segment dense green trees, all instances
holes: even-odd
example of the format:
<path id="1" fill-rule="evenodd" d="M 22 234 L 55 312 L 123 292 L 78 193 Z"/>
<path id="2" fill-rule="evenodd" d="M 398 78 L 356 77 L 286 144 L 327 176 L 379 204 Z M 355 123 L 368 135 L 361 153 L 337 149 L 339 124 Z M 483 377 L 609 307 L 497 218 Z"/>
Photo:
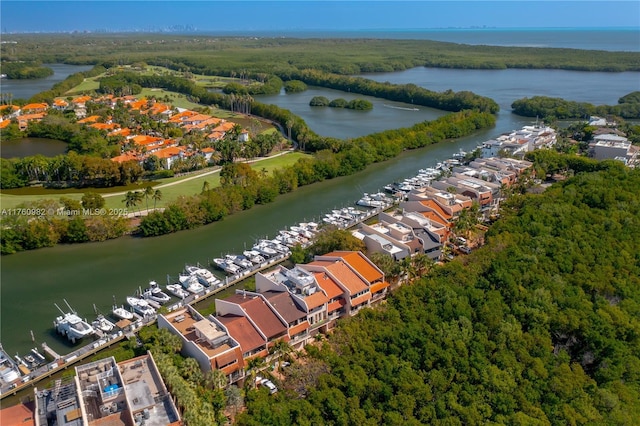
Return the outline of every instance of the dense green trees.
<path id="1" fill-rule="evenodd" d="M 42 66 L 42 64 L 35 62 L 2 62 L 1 67 L 2 73 L 6 75 L 8 79 L 38 79 L 47 77 L 53 75 L 54 71 L 50 68 Z"/>
<path id="2" fill-rule="evenodd" d="M 248 411 L 237 419 L 240 425 L 297 423 L 302 424 L 632 424 L 640 415 L 640 229 L 640 173 L 611 163 L 594 172 L 578 172 L 576 176 L 547 190 L 543 195 L 517 196 L 487 236 L 488 245 L 467 257 L 433 269 L 428 276 L 393 293 L 385 305 L 344 321 L 320 350 L 310 347 L 303 363 L 304 369 L 320 371 L 310 388 L 301 388 L 296 368 L 274 396 L 249 393 L 247 399 Z"/>
<path id="3" fill-rule="evenodd" d="M 629 119 L 635 119 L 640 118 L 640 92 L 633 92 L 620 98 L 618 105 L 605 105 L 597 106 L 584 102 L 578 102 L 570 101 L 559 98 L 553 98 L 542 96 L 537 96 L 530 98 L 525 98 L 517 100 L 512 103 L 513 113 L 523 116 L 530 117 L 539 117 L 555 119 L 568 119 L 572 118 L 585 119 L 592 115 L 606 116 L 611 115 Z"/>
<path id="4" fill-rule="evenodd" d="M 297 80 L 289 80 L 284 84 L 284 88 L 287 94 L 288 93 L 298 93 L 303 92 L 307 90 L 307 86 L 304 82 Z"/>

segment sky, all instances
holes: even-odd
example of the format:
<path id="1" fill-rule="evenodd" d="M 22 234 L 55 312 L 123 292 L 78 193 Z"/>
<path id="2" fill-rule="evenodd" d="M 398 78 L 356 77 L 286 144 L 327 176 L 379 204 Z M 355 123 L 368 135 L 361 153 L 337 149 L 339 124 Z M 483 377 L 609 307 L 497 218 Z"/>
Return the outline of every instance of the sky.
<path id="1" fill-rule="evenodd" d="M 640 0 L 608 1 L 555 1 L 551 0 L 535 1 L 514 0 L 488 1 L 479 0 L 421 1 L 310 1 L 300 0 L 278 1 L 156 1 L 152 0 L 142 1 L 62 1 L 0 0 L 0 28 L 1 32 L 57 32 L 106 30 L 111 31 L 154 31 L 180 25 L 207 32 L 296 31 L 328 30 L 333 31 L 358 30 L 390 30 L 487 27 L 496 28 L 602 28 L 615 27 L 640 28 Z"/>

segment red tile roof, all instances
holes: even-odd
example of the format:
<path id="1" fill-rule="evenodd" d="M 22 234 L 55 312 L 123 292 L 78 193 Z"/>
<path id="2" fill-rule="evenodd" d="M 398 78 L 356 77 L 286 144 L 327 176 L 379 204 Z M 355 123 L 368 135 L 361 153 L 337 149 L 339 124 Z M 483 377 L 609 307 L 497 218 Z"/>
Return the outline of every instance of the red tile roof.
<path id="1" fill-rule="evenodd" d="M 78 120 L 78 123 L 83 124 L 88 123 L 92 123 L 97 122 L 97 120 L 101 117 L 97 115 L 93 115 L 91 116 L 90 116 L 80 120 Z"/>
<path id="2" fill-rule="evenodd" d="M 34 412 L 31 408 L 24 404 L 19 403 L 19 404 L 7 407 L 0 410 L 0 418 L 2 425 L 13 426 L 30 426 L 35 425 L 35 417 Z"/>
<path id="3" fill-rule="evenodd" d="M 44 109 L 45 111 L 48 107 L 48 104 L 44 103 L 32 103 L 30 104 L 25 105 L 20 108 L 24 111 L 29 110 L 40 110 Z"/>
<path id="4" fill-rule="evenodd" d="M 227 329 L 230 336 L 234 338 L 238 342 L 244 353 L 252 351 L 266 344 L 265 340 L 247 318 L 243 316 L 231 315 L 225 315 L 216 317 Z"/>
<path id="5" fill-rule="evenodd" d="M 324 290 L 327 295 L 328 300 L 338 297 L 344 293 L 344 292 L 336 282 L 329 276 L 324 272 L 314 272 L 315 277 L 320 287 Z M 312 264 L 316 264 L 313 261 Z"/>
<path id="6" fill-rule="evenodd" d="M 370 283 L 383 279 L 383 274 L 378 268 L 371 264 L 369 260 L 361 252 L 355 251 L 336 251 L 327 254 L 321 257 L 339 257 L 343 259 L 354 269 Z"/>
<path id="7" fill-rule="evenodd" d="M 268 339 L 270 340 L 281 335 L 287 331 L 287 327 L 278 317 L 263 299 L 258 296 L 246 296 L 243 294 L 236 294 L 224 299 L 227 302 L 234 303 L 240 305 L 244 311 L 251 319 Z"/>

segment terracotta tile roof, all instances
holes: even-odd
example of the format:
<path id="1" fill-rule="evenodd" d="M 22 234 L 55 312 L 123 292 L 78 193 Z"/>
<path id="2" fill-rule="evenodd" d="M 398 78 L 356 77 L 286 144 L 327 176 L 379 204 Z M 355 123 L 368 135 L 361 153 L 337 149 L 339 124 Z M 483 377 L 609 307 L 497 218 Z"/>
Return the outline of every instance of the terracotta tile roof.
<path id="1" fill-rule="evenodd" d="M 292 296 L 287 292 L 278 292 L 268 291 L 263 294 L 271 305 L 289 325 L 290 324 L 307 316 L 306 312 L 295 303 Z"/>
<path id="2" fill-rule="evenodd" d="M 215 140 L 218 140 L 224 137 L 225 133 L 223 132 L 218 131 L 214 131 L 208 135 L 207 138 Z"/>
<path id="3" fill-rule="evenodd" d="M 23 114 L 17 117 L 18 122 L 19 121 L 23 121 L 23 122 L 42 119 L 46 114 L 44 113 L 35 113 L 33 114 Z"/>
<path id="4" fill-rule="evenodd" d="M 0 121 L 0 129 L 6 128 L 11 122 L 11 120 L 7 120 L 9 119 Z"/>
<path id="5" fill-rule="evenodd" d="M 90 96 L 86 96 L 86 95 L 84 96 L 80 96 L 76 98 L 71 101 L 73 103 L 79 104 L 84 103 L 91 100 L 92 98 Z"/>
<path id="6" fill-rule="evenodd" d="M 231 122 L 225 121 L 213 129 L 213 131 L 217 131 L 224 132 L 230 131 L 235 125 L 235 123 Z"/>
<path id="7" fill-rule="evenodd" d="M 134 160 L 138 162 L 139 158 L 138 154 L 134 153 L 128 152 L 112 158 L 111 157 L 111 161 L 121 163 Z"/>
<path id="8" fill-rule="evenodd" d="M 308 309 L 311 310 L 328 302 L 329 300 L 325 294 L 321 291 L 318 291 L 313 294 L 304 298 L 304 302 L 306 303 Z"/>
<path id="9" fill-rule="evenodd" d="M 145 145 L 156 144 L 160 141 L 162 141 L 162 138 L 157 137 L 153 137 L 145 135 L 139 135 L 132 138 L 132 139 L 135 144 L 145 146 Z"/>
<path id="10" fill-rule="evenodd" d="M 346 263 L 341 261 L 338 261 L 325 268 L 330 272 L 352 295 L 366 290 L 370 287 L 367 282 L 354 273 Z"/>
<path id="11" fill-rule="evenodd" d="M 346 305 L 346 299 L 342 298 L 330 303 L 329 303 L 327 311 L 328 313 L 332 313 L 333 311 L 337 310 Z"/>
<path id="12" fill-rule="evenodd" d="M 338 297 L 344 293 L 344 292 L 336 282 L 329 276 L 324 272 L 314 272 L 315 278 L 319 285 L 324 291 L 328 300 Z"/>
<path id="13" fill-rule="evenodd" d="M 434 222 L 441 224 L 447 227 L 451 226 L 450 225 L 450 222 L 449 222 L 436 213 L 432 211 L 427 211 L 423 212 L 420 212 L 420 214 Z"/>
<path id="14" fill-rule="evenodd" d="M 377 281 L 383 278 L 383 274 L 378 268 L 371 264 L 369 260 L 361 253 L 357 251 L 335 251 L 327 254 L 321 257 L 339 257 L 343 259 L 354 269 L 370 283 Z"/>
<path id="15" fill-rule="evenodd" d="M 124 128 L 122 129 L 117 129 L 109 133 L 108 132 L 108 136 L 123 136 L 125 137 L 130 135 L 131 134 L 131 130 L 128 128 Z"/>
<path id="16" fill-rule="evenodd" d="M 78 123 L 82 124 L 98 122 L 96 121 L 101 117 L 97 115 L 93 115 L 91 116 L 90 116 L 80 120 L 78 120 Z"/>
<path id="17" fill-rule="evenodd" d="M 35 419 L 34 410 L 25 404 L 19 403 L 19 404 L 7 407 L 0 410 L 0 417 L 3 425 L 12 426 L 28 426 L 35 425 Z"/>
<path id="18" fill-rule="evenodd" d="M 225 315 L 216 317 L 227 329 L 230 336 L 234 338 L 239 343 L 243 353 L 255 350 L 260 347 L 266 345 L 266 341 L 246 317 L 234 315 Z"/>
<path id="19" fill-rule="evenodd" d="M 6 109 L 11 109 L 12 111 L 16 111 L 20 109 L 21 108 L 15 105 L 0 105 L 0 111 L 4 111 Z"/>
<path id="20" fill-rule="evenodd" d="M 439 203 L 432 199 L 428 199 L 428 200 L 423 201 L 420 203 L 424 205 L 431 208 L 441 216 L 445 219 L 450 220 L 453 216 L 447 212 Z"/>
<path id="21" fill-rule="evenodd" d="M 244 311 L 258 327 L 267 338 L 269 340 L 281 335 L 287 331 L 287 328 L 262 298 L 258 296 L 246 296 L 242 294 L 235 294 L 223 300 L 231 303 L 235 303 L 241 306 Z"/>
<path id="22" fill-rule="evenodd" d="M 373 294 L 377 293 L 381 291 L 390 286 L 390 284 L 389 283 L 385 281 L 381 281 L 373 284 L 370 287 L 370 292 Z"/>
<path id="23" fill-rule="evenodd" d="M 69 105 L 67 101 L 62 99 L 55 99 L 53 103 L 54 106 L 63 107 L 65 107 Z"/>
<path id="24" fill-rule="evenodd" d="M 147 100 L 143 98 L 143 99 L 135 101 L 129 103 L 129 106 L 134 110 L 138 110 L 142 108 L 147 105 Z"/>
<path id="25" fill-rule="evenodd" d="M 23 111 L 30 110 L 39 110 L 43 109 L 45 110 L 49 107 L 48 104 L 44 103 L 32 103 L 30 104 L 25 105 L 21 108 Z"/>
<path id="26" fill-rule="evenodd" d="M 184 147 L 169 147 L 167 148 L 163 148 L 153 154 L 160 158 L 169 158 L 178 155 L 182 152 L 184 151 Z"/>
<path id="27" fill-rule="evenodd" d="M 206 148 L 202 148 L 201 151 L 203 153 L 210 153 L 215 152 L 215 149 L 211 147 L 204 147 Z"/>
<path id="28" fill-rule="evenodd" d="M 117 128 L 119 125 L 115 123 L 108 124 L 104 123 L 94 123 L 89 126 L 100 130 L 109 130 Z"/>

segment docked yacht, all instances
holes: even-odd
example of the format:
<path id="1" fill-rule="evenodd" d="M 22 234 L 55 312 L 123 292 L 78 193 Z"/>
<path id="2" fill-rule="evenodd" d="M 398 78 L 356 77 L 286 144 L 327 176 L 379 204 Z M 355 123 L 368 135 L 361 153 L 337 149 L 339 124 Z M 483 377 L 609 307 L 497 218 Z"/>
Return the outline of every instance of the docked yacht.
<path id="1" fill-rule="evenodd" d="M 184 287 L 180 284 L 170 284 L 166 285 L 166 290 L 174 296 L 180 299 L 183 299 L 189 296 L 189 292 L 183 288 Z"/>
<path id="2" fill-rule="evenodd" d="M 235 275 L 241 272 L 242 268 L 235 264 L 230 260 L 226 258 L 214 258 L 213 261 L 215 265 L 229 274 Z"/>
<path id="3" fill-rule="evenodd" d="M 133 319 L 133 314 L 123 306 L 117 306 L 115 303 L 112 308 L 112 312 L 114 316 L 120 319 L 130 320 Z"/>
<path id="4" fill-rule="evenodd" d="M 86 337 L 94 334 L 95 332 L 94 328 L 88 323 L 80 318 L 74 310 L 69 305 L 65 300 L 66 305 L 69 309 L 69 312 L 65 312 L 56 304 L 54 304 L 62 314 L 55 319 L 53 323 L 56 331 L 64 336 L 73 343 Z"/>
<path id="5" fill-rule="evenodd" d="M 220 286 L 221 282 L 218 278 L 214 276 L 212 272 L 205 268 L 199 266 L 187 265 L 185 267 L 185 272 L 190 275 L 195 275 L 201 284 L 206 287 L 215 287 Z"/>
<path id="6" fill-rule="evenodd" d="M 253 246 L 253 250 L 257 251 L 264 256 L 269 257 L 273 257 L 279 254 L 278 253 L 275 249 L 274 249 L 267 243 L 260 242 Z"/>
<path id="7" fill-rule="evenodd" d="M 149 301 L 139 298 L 130 296 L 126 298 L 127 303 L 133 308 L 134 312 L 143 317 L 149 317 L 155 315 L 156 311 L 148 302 Z"/>
<path id="8" fill-rule="evenodd" d="M 231 260 L 234 264 L 238 266 L 242 269 L 249 269 L 253 267 L 253 263 L 246 257 L 243 255 L 228 255 L 224 257 L 227 261 Z"/>
<path id="9" fill-rule="evenodd" d="M 245 250 L 243 253 L 244 256 L 249 259 L 252 263 L 256 264 L 260 264 L 264 262 L 265 262 L 265 258 L 256 250 Z"/>
<path id="10" fill-rule="evenodd" d="M 0 345 L 0 387 L 2 387 L 10 385 L 20 378 L 20 371 L 18 366 L 14 362 L 4 351 Z"/>
<path id="11" fill-rule="evenodd" d="M 204 291 L 204 286 L 199 282 L 198 278 L 194 275 L 189 275 L 179 274 L 179 281 L 183 288 L 189 292 L 195 294 L 200 293 Z"/>
<path id="12" fill-rule="evenodd" d="M 97 318 L 92 322 L 92 327 L 105 333 L 109 333 L 110 332 L 115 328 L 115 324 L 114 324 L 101 314 L 98 314 Z"/>
<path id="13" fill-rule="evenodd" d="M 155 281 L 150 281 L 149 287 L 141 291 L 141 298 L 149 300 L 162 304 L 166 303 L 170 301 L 170 296 L 163 292 Z"/>

